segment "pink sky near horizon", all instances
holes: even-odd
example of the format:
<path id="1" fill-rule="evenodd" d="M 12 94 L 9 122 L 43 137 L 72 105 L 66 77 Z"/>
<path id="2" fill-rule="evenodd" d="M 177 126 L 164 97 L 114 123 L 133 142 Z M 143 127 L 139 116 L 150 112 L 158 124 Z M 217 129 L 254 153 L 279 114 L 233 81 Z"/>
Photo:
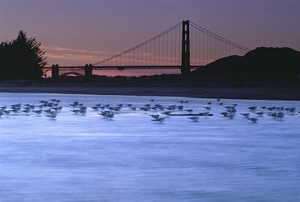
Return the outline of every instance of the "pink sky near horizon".
<path id="1" fill-rule="evenodd" d="M 46 52 L 48 59 L 48 65 L 54 64 L 67 65 L 82 65 L 99 61 L 129 48 L 153 36 L 185 19 L 189 19 L 226 38 L 252 49 L 259 46 L 288 47 L 300 50 L 300 11 L 300 1 L 294 0 L 247 0 L 243 1 L 237 0 L 154 0 L 150 1 L 144 0 L 55 0 L 48 1 L 29 0 L 0 0 L 0 42 L 14 39 L 20 30 L 24 30 L 30 36 L 34 36 L 42 43 L 42 47 Z"/>

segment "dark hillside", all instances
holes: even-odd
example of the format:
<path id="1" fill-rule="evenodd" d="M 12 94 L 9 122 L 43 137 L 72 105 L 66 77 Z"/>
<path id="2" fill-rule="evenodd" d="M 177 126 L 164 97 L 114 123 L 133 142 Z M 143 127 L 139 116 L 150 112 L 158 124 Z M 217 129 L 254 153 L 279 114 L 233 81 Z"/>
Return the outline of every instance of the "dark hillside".
<path id="1" fill-rule="evenodd" d="M 193 72 L 192 75 L 196 76 L 203 75 L 219 76 L 233 78 L 245 78 L 256 79 L 254 78 L 266 79 L 271 78 L 269 79 L 279 78 L 277 79 L 296 78 L 300 73 L 300 52 L 289 48 L 258 48 L 242 56 L 232 56 L 220 59 L 214 62 L 209 64 L 204 68 Z"/>

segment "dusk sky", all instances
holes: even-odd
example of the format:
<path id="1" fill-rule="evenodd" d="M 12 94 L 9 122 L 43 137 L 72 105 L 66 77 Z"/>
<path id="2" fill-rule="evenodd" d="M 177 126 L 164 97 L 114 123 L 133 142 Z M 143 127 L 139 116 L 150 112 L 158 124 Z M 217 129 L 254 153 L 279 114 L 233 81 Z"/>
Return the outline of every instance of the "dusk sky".
<path id="1" fill-rule="evenodd" d="M 18 32 L 22 29 L 30 36 L 34 36 L 42 43 L 43 49 L 47 52 L 48 64 L 58 63 L 62 65 L 77 65 L 96 62 L 104 58 L 133 46 L 153 36 L 185 19 L 189 19 L 198 24 L 226 38 L 252 49 L 258 46 L 289 47 L 300 50 L 300 0 L 295 0 L 0 0 L 0 41 L 7 41 L 15 38 Z"/>

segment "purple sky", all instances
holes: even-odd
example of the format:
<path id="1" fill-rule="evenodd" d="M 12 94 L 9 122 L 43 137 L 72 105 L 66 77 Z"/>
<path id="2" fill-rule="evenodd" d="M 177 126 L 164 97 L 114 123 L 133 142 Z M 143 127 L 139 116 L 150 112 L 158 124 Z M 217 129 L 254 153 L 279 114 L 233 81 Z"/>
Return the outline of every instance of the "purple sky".
<path id="1" fill-rule="evenodd" d="M 78 65 L 96 62 L 112 54 L 126 49 L 153 36 L 185 19 L 189 19 L 224 37 L 252 49 L 258 46 L 288 46 L 300 51 L 300 0 L 294 0 L 0 0 L 0 41 L 10 40 L 16 37 L 18 31 L 22 29 L 31 36 L 35 36 L 42 44 L 44 49 L 47 53 L 49 64 L 58 63 L 62 65 Z"/>

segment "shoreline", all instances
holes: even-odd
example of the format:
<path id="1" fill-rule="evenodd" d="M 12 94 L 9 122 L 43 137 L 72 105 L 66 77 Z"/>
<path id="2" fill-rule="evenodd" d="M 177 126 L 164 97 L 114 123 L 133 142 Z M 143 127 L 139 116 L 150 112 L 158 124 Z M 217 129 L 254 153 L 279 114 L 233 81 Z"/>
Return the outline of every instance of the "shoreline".
<path id="1" fill-rule="evenodd" d="M 0 93 L 45 93 L 68 94 L 77 94 L 100 95 L 117 95 L 140 96 L 159 96 L 180 97 L 203 98 L 237 99 L 265 100 L 289 100 L 300 101 L 300 91 L 298 88 L 278 87 L 86 87 L 48 87 L 34 87 L 30 86 L 22 87 L 5 87 L 1 86 L 0 89 Z"/>

